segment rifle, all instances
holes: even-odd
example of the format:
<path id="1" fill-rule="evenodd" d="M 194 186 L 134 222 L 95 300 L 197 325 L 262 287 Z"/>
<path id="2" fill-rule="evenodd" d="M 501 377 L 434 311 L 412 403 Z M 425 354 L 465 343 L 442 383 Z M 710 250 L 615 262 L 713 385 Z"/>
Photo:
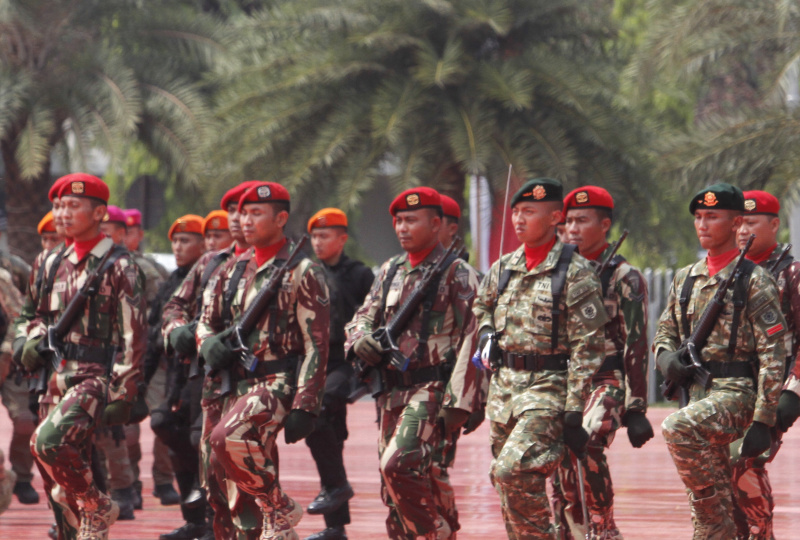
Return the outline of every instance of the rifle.
<path id="1" fill-rule="evenodd" d="M 792 247 L 792 243 L 788 243 L 785 247 L 779 256 L 772 265 L 769 269 L 769 272 L 777 279 L 776 271 L 777 271 L 780 264 L 788 255 Z"/>
<path id="2" fill-rule="evenodd" d="M 625 229 L 617 241 L 613 246 L 612 250 L 597 269 L 596 273 L 598 276 L 602 275 L 609 265 L 611 261 L 616 254 L 621 245 L 628 236 L 628 231 L 629 230 Z"/>
<path id="3" fill-rule="evenodd" d="M 189 366 L 188 374 L 187 379 L 192 380 L 202 375 L 200 364 L 200 358 L 199 353 L 195 350 L 194 354 L 191 358 Z M 200 313 L 198 313 L 193 321 L 188 325 L 193 334 L 196 334 Z"/>
<path id="4" fill-rule="evenodd" d="M 245 341 L 255 328 L 280 288 L 284 275 L 295 266 L 295 259 L 302 254 L 302 250 L 310 238 L 306 233 L 297 244 L 285 262 L 277 268 L 270 278 L 261 288 L 239 321 L 233 326 L 228 341 L 234 351 L 239 353 L 238 362 L 249 372 L 253 372 L 257 363 L 257 358 L 250 351 Z M 231 384 L 230 369 L 221 371 L 221 381 L 220 388 L 221 394 L 225 395 L 231 391 Z"/>
<path id="5" fill-rule="evenodd" d="M 746 245 L 740 254 L 733 269 L 727 279 L 721 282 L 712 300 L 706 307 L 699 321 L 690 335 L 684 342 L 679 349 L 683 348 L 686 352 L 682 359 L 688 360 L 687 364 L 692 371 L 692 380 L 684 385 L 679 385 L 673 381 L 667 381 L 663 386 L 663 394 L 666 399 L 671 401 L 675 399 L 675 394 L 680 386 L 681 392 L 681 403 L 688 403 L 688 389 L 692 381 L 705 389 L 709 388 L 712 381 L 712 377 L 709 371 L 701 365 L 699 352 L 705 345 L 725 305 L 725 297 L 729 289 L 733 287 L 740 274 L 742 264 L 752 245 L 755 235 L 751 235 Z"/>

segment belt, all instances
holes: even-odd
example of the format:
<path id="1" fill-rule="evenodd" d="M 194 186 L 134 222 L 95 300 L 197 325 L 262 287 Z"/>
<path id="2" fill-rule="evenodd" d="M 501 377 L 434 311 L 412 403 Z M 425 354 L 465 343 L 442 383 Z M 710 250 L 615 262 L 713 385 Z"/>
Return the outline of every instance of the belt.
<path id="1" fill-rule="evenodd" d="M 91 363 L 103 365 L 107 365 L 113 358 L 115 348 L 85 346 L 72 343 L 67 343 L 62 348 L 62 354 L 65 359 L 78 361 L 84 363 Z"/>
<path id="2" fill-rule="evenodd" d="M 597 371 L 598 373 L 617 370 L 620 371 L 625 371 L 623 358 L 621 354 L 618 354 L 605 357 L 601 365 Z"/>
<path id="3" fill-rule="evenodd" d="M 244 369 L 240 370 L 246 373 L 244 378 L 249 379 L 254 379 L 285 372 L 293 372 L 296 368 L 300 356 L 292 356 L 275 360 L 263 361 L 257 361 L 255 368 L 252 372 L 248 372 Z"/>
<path id="4" fill-rule="evenodd" d="M 713 378 L 748 378 L 755 379 L 755 375 L 753 369 L 753 363 L 746 361 L 736 361 L 734 362 L 702 362 L 702 364 L 711 374 Z"/>
<path id="5" fill-rule="evenodd" d="M 537 353 L 524 354 L 510 353 L 502 350 L 501 363 L 502 366 L 514 369 L 520 371 L 529 371 L 533 372 L 546 371 L 564 371 L 568 369 L 569 358 L 569 354 L 564 354 L 542 355 Z"/>
<path id="6" fill-rule="evenodd" d="M 413 370 L 409 370 L 402 372 L 396 370 L 380 369 L 385 388 L 404 387 L 409 387 L 424 383 L 433 382 L 445 381 L 449 380 L 450 374 L 450 368 L 440 364 L 433 366 L 425 367 Z"/>

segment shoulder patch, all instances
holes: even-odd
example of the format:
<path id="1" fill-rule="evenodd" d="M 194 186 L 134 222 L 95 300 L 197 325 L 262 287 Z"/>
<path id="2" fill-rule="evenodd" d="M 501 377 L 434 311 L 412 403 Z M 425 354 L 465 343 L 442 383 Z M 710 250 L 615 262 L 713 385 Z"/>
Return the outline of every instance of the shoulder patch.
<path id="1" fill-rule="evenodd" d="M 585 319 L 591 320 L 596 317 L 598 312 L 596 308 L 593 304 L 589 303 L 582 308 L 581 312 Z"/>

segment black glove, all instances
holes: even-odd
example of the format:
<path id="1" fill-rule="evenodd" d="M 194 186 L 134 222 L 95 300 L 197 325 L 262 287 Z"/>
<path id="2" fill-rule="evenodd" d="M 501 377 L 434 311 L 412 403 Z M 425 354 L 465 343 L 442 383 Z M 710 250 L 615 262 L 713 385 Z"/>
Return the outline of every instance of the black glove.
<path id="1" fill-rule="evenodd" d="M 31 373 L 36 371 L 37 369 L 45 364 L 45 360 L 36 349 L 43 339 L 42 337 L 26 341 L 23 347 L 21 358 L 21 363 L 25 370 Z"/>
<path id="2" fill-rule="evenodd" d="M 14 339 L 12 346 L 12 350 L 13 354 L 12 359 L 16 365 L 21 365 L 21 358 L 23 350 L 24 345 L 26 341 L 26 337 L 22 336 Z"/>
<path id="3" fill-rule="evenodd" d="M 780 395 L 777 413 L 776 427 L 781 432 L 786 432 L 800 416 L 800 397 L 792 391 L 784 390 Z"/>
<path id="4" fill-rule="evenodd" d="M 634 448 L 640 448 L 648 441 L 654 437 L 653 429 L 651 424 L 643 411 L 627 411 L 622 418 L 622 424 L 627 427 L 627 433 L 631 443 Z"/>
<path id="5" fill-rule="evenodd" d="M 579 459 L 583 459 L 586 454 L 586 448 L 589 438 L 589 436 L 582 426 L 582 413 L 574 411 L 564 412 L 564 421 L 563 438 L 566 445 L 575 455 Z"/>
<path id="6" fill-rule="evenodd" d="M 356 355 L 370 365 L 376 365 L 381 362 L 383 355 L 383 350 L 379 342 L 374 339 L 371 335 L 367 334 L 356 340 L 353 346 L 353 350 Z"/>
<path id="7" fill-rule="evenodd" d="M 447 407 L 441 409 L 439 416 L 442 420 L 444 425 L 444 435 L 446 436 L 459 429 L 466 423 L 469 417 L 470 413 L 462 409 Z"/>
<path id="8" fill-rule="evenodd" d="M 771 440 L 770 428 L 764 423 L 757 421 L 753 421 L 743 440 L 740 453 L 743 458 L 748 458 L 757 457 L 770 448 Z"/>
<path id="9" fill-rule="evenodd" d="M 125 401 L 116 401 L 107 405 L 104 410 L 102 417 L 103 425 L 110 426 L 124 425 L 128 422 L 131 416 L 132 404 Z"/>
<path id="10" fill-rule="evenodd" d="M 200 353 L 209 367 L 214 370 L 221 370 L 226 368 L 236 360 L 237 354 L 226 342 L 227 338 L 233 330 L 229 329 L 217 335 L 207 338 L 201 346 Z"/>
<path id="11" fill-rule="evenodd" d="M 146 384 L 139 384 L 137 396 L 132 406 L 128 423 L 133 424 L 141 423 L 149 414 L 149 408 L 146 402 L 145 397 L 147 390 Z"/>
<path id="12" fill-rule="evenodd" d="M 464 426 L 463 434 L 466 435 L 476 430 L 483 422 L 485 418 L 485 406 L 483 405 L 471 413 Z"/>
<path id="13" fill-rule="evenodd" d="M 195 334 L 192 330 L 193 325 L 187 324 L 176 328 L 168 335 L 169 343 L 175 351 L 185 356 L 193 356 L 196 352 L 196 345 Z"/>
<path id="14" fill-rule="evenodd" d="M 295 443 L 311 434 L 314 430 L 315 416 L 305 410 L 299 409 L 292 409 L 286 419 L 284 426 L 285 442 L 289 444 Z"/>
<path id="15" fill-rule="evenodd" d="M 685 349 L 680 349 L 676 351 L 664 351 L 660 353 L 657 359 L 657 364 L 662 374 L 666 380 L 671 381 L 679 385 L 686 383 L 692 375 L 692 371 L 690 367 L 685 364 L 681 359 L 685 354 Z"/>

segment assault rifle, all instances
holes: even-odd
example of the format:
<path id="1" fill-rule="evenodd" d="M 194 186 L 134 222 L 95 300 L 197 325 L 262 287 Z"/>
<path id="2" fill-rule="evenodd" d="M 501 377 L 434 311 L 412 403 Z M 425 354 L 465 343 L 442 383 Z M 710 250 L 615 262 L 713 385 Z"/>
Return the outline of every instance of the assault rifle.
<path id="1" fill-rule="evenodd" d="M 779 256 L 772 265 L 769 269 L 769 272 L 777 279 L 776 271 L 777 271 L 781 263 L 788 255 L 792 247 L 792 243 L 788 243 L 785 247 Z"/>
<path id="2" fill-rule="evenodd" d="M 688 390 L 692 381 L 706 389 L 710 387 L 712 380 L 711 373 L 701 364 L 699 352 L 705 345 L 724 307 L 726 294 L 734 285 L 740 274 L 742 264 L 752 245 L 755 235 L 751 235 L 746 245 L 740 254 L 733 269 L 727 279 L 720 283 L 714 296 L 705 309 L 700 319 L 691 334 L 684 342 L 679 349 L 686 350 L 681 360 L 687 360 L 687 364 L 692 372 L 692 379 L 682 386 L 673 381 L 664 382 L 662 392 L 665 398 L 671 401 L 675 399 L 675 394 L 680 387 L 681 392 L 680 401 L 683 406 L 689 401 Z"/>
<path id="3" fill-rule="evenodd" d="M 612 250 L 597 269 L 596 273 L 599 277 L 606 270 L 623 242 L 624 242 L 628 235 L 628 231 L 629 230 L 625 229 L 617 241 L 613 246 Z"/>
<path id="4" fill-rule="evenodd" d="M 302 254 L 302 250 L 309 239 L 307 233 L 299 241 L 285 262 L 277 268 L 270 278 L 261 288 L 241 318 L 232 328 L 228 341 L 232 348 L 239 355 L 238 362 L 249 372 L 253 372 L 257 363 L 257 358 L 250 351 L 245 341 L 255 328 L 280 288 L 284 275 L 296 265 L 295 260 Z M 224 396 L 231 391 L 232 382 L 230 369 L 221 370 L 220 393 Z"/>

